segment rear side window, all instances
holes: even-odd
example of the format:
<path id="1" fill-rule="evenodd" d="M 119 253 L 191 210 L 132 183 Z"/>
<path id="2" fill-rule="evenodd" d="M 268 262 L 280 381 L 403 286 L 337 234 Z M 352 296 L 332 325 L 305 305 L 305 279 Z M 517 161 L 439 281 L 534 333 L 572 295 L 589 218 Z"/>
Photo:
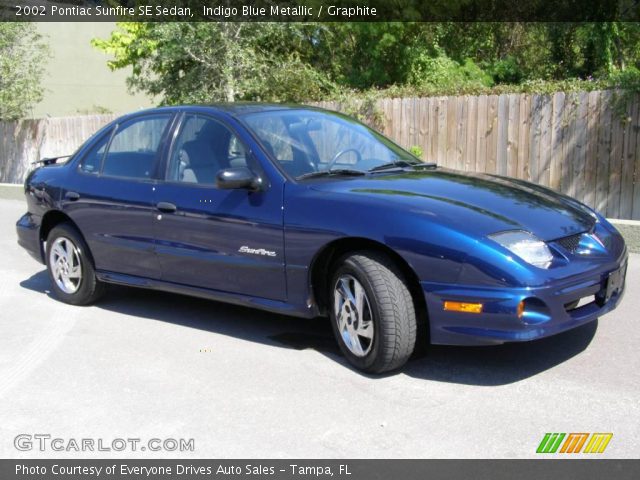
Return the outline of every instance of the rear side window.
<path id="1" fill-rule="evenodd" d="M 111 138 L 112 130 L 110 130 L 109 133 L 105 134 L 85 155 L 79 167 L 81 172 L 92 174 L 98 174 L 100 171 L 102 161 L 109 139 Z"/>
<path id="2" fill-rule="evenodd" d="M 131 178 L 149 178 L 152 174 L 161 141 L 172 114 L 147 116 L 133 120 L 120 126 L 113 137 L 104 156 L 102 171 L 103 175 Z"/>

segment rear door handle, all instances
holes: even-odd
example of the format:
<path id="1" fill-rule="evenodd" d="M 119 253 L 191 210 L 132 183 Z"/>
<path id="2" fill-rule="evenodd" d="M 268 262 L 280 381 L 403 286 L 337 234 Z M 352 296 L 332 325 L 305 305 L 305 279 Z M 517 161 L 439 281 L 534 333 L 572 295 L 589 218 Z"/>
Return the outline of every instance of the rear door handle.
<path id="1" fill-rule="evenodd" d="M 75 201 L 79 199 L 80 197 L 79 193 L 71 191 L 67 191 L 65 194 L 65 199 L 72 201 Z"/>
<path id="2" fill-rule="evenodd" d="M 167 213 L 171 213 L 176 211 L 177 209 L 176 205 L 173 204 L 168 202 L 160 202 L 156 204 L 156 208 L 160 211 Z"/>

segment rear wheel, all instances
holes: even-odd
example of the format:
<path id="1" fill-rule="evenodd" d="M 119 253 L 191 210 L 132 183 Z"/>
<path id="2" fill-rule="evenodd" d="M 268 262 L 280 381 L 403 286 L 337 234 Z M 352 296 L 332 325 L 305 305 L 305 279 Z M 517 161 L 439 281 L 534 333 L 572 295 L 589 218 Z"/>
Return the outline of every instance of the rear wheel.
<path id="1" fill-rule="evenodd" d="M 48 271 L 55 294 L 60 300 L 73 305 L 84 305 L 94 302 L 103 294 L 105 286 L 96 277 L 94 268 L 90 258 L 88 248 L 82 237 L 74 227 L 67 223 L 62 223 L 53 228 L 47 237 L 47 250 L 46 254 Z"/>
<path id="2" fill-rule="evenodd" d="M 396 369 L 404 365 L 414 350 L 416 335 L 416 318 L 415 307 L 405 279 L 388 257 L 377 252 L 355 252 L 345 256 L 337 263 L 330 285 L 330 314 L 333 330 L 342 352 L 352 365 L 366 372 L 379 373 Z"/>

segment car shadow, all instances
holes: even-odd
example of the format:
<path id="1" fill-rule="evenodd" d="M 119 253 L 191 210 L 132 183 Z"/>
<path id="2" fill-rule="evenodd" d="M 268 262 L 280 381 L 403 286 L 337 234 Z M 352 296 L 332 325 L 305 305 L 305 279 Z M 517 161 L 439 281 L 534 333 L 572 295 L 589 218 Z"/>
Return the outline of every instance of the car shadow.
<path id="1" fill-rule="evenodd" d="M 281 348 L 301 350 L 312 349 L 350 369 L 334 339 L 329 322 L 323 318 L 307 320 L 265 312 L 245 307 L 169 293 L 111 285 L 106 295 L 95 306 L 105 310 L 152 320 L 166 322 Z M 509 384 L 526 379 L 560 364 L 577 355 L 588 347 L 596 332 L 598 325 L 596 321 L 567 332 L 536 341 L 481 347 L 429 346 L 424 353 L 416 354 L 400 372 L 406 375 L 420 379 L 471 385 L 494 386 Z M 19 284 L 24 288 L 44 294 L 56 300 L 50 289 L 50 283 L 46 270 L 42 270 Z M 385 375 L 368 375 L 354 370 L 354 372 L 372 379 L 378 379 L 397 374 L 393 372 Z"/>

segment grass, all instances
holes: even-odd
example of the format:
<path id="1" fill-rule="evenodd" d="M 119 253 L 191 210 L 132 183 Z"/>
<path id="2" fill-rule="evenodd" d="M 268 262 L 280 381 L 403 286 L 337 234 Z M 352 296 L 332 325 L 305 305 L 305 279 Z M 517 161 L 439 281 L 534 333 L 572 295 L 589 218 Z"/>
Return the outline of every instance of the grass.
<path id="1" fill-rule="evenodd" d="M 635 253 L 640 253 L 640 225 L 636 225 L 618 224 L 617 223 L 613 225 L 617 228 L 624 238 L 627 245 L 629 251 Z"/>

